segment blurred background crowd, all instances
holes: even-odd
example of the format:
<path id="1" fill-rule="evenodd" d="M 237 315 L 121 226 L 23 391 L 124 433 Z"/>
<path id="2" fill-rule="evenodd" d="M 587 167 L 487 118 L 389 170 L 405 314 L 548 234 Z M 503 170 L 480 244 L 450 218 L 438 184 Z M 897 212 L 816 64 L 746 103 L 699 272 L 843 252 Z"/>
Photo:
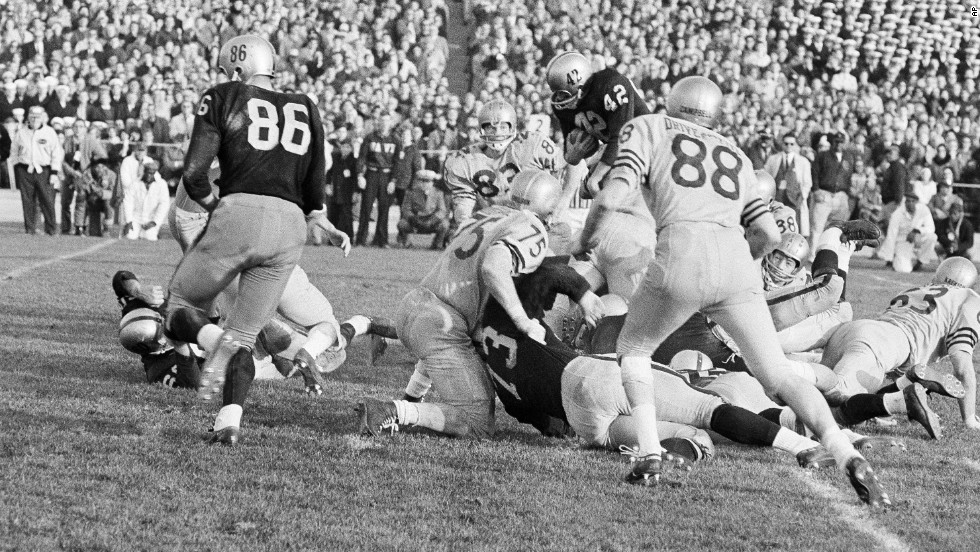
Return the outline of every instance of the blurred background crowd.
<path id="1" fill-rule="evenodd" d="M 544 69 L 552 55 L 571 48 L 583 52 L 597 68 L 613 67 L 633 80 L 653 111 L 661 109 L 672 82 L 694 73 L 711 77 L 726 93 L 720 130 L 742 146 L 759 169 L 785 149 L 815 163 L 820 153 L 831 152 L 836 160 L 833 183 L 814 173 L 813 189 L 842 194 L 849 214 L 885 223 L 911 193 L 941 221 L 957 202 L 972 219 L 979 203 L 970 184 L 980 184 L 980 20 L 966 3 L 955 0 L 467 0 L 328 0 L 312 3 L 284 0 L 54 0 L 47 2 L 8 0 L 0 5 L 0 120 L 4 122 L 0 186 L 18 185 L 18 136 L 33 125 L 50 127 L 60 143 L 64 166 L 55 175 L 62 211 L 59 232 L 100 234 L 109 229 L 131 234 L 151 222 L 160 225 L 161 182 L 172 192 L 178 182 L 199 94 L 225 78 L 214 69 L 220 43 L 247 31 L 267 37 L 279 51 L 278 87 L 311 95 L 321 110 L 332 157 L 329 179 L 332 218 L 351 224 L 373 214 L 357 207 L 362 198 L 363 146 L 373 132 L 399 143 L 399 156 L 388 168 L 393 189 L 380 191 L 389 203 L 400 205 L 418 180 L 439 184 L 443 159 L 451 152 L 480 139 L 476 114 L 485 102 L 499 97 L 513 103 L 525 128 L 555 134 Z M 26 165 L 25 179 L 43 174 Z"/>

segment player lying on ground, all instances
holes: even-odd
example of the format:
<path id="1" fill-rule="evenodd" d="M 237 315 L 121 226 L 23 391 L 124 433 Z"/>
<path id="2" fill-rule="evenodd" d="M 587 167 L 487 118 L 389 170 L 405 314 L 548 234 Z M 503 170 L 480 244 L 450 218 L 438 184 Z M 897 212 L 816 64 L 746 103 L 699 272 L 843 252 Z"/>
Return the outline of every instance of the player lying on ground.
<path id="1" fill-rule="evenodd" d="M 637 445 L 636 426 L 622 387 L 620 369 L 614 359 L 580 355 L 559 340 L 546 325 L 546 345 L 530 339 L 518 332 L 500 305 L 491 298 L 484 315 L 481 354 L 487 362 L 497 393 L 509 414 L 546 432 L 553 418 L 568 423 L 578 436 L 591 445 L 618 450 L 635 449 Z M 659 428 L 670 431 L 661 438 L 691 436 L 688 426 L 713 431 L 735 442 L 760 446 L 771 446 L 793 453 L 802 466 L 834 465 L 833 457 L 817 443 L 746 410 L 723 401 L 719 396 L 691 386 L 677 373 L 662 364 L 652 364 L 655 391 L 660 409 Z M 587 282 L 560 259 L 553 258 L 530 275 L 519 277 L 516 287 L 528 317 L 541 319 L 559 292 L 577 300 L 589 292 Z"/>
<path id="2" fill-rule="evenodd" d="M 488 299 L 491 295 L 503 305 L 519 330 L 537 340 L 544 340 L 544 327 L 524 313 L 514 287 L 512 277 L 535 271 L 548 251 L 547 226 L 559 200 L 561 189 L 557 179 L 543 171 L 527 168 L 514 178 L 511 191 L 512 206 L 496 205 L 478 213 L 459 232 L 418 287 L 402 299 L 395 322 L 399 339 L 418 358 L 417 371 L 429 378 L 443 403 L 414 403 L 402 400 L 391 403 L 365 398 L 358 404 L 363 432 L 377 434 L 384 426 L 415 425 L 451 435 L 481 438 L 494 434 L 494 392 L 485 367 L 474 346 L 474 333 L 479 326 Z"/>
<path id="3" fill-rule="evenodd" d="M 916 394 L 925 414 L 908 411 L 909 416 L 925 417 L 926 422 L 920 419 L 932 438 L 940 438 L 941 432 L 937 418 L 929 413 L 925 395 L 919 386 L 958 399 L 962 419 L 969 429 L 980 429 L 976 408 L 976 375 L 972 360 L 980 329 L 980 296 L 973 288 L 977 280 L 977 268 L 971 261 L 961 258 L 948 258 L 939 265 L 930 285 L 907 290 L 893 298 L 887 309 L 874 320 L 860 320 L 841 325 L 831 336 L 823 353 L 821 364 L 832 369 L 830 373 L 820 375 L 828 399 L 835 404 L 845 403 L 845 418 L 850 424 L 870 416 L 871 412 L 900 414 L 907 403 L 904 399 L 908 394 Z M 942 355 L 949 355 L 955 377 L 926 366 Z M 864 395 L 881 391 L 887 373 L 893 370 L 904 372 L 881 398 Z"/>
<path id="4" fill-rule="evenodd" d="M 591 247 L 594 233 L 608 213 L 619 210 L 632 191 L 640 189 L 658 227 L 658 243 L 654 259 L 633 298 L 617 347 L 625 392 L 638 428 L 639 451 L 626 478 L 629 482 L 646 483 L 660 473 L 660 449 L 650 358 L 663 341 L 696 312 L 704 312 L 729 332 L 742 351 L 750 371 L 772 395 L 793 408 L 846 471 L 860 498 L 876 508 L 890 503 L 870 465 L 839 429 L 825 400 L 813 385 L 796 375 L 779 346 L 775 329 L 762 292 L 762 281 L 753 259 L 759 258 L 778 243 L 779 233 L 771 214 L 755 193 L 755 177 L 748 158 L 730 141 L 711 129 L 720 111 L 722 95 L 717 85 L 704 77 L 688 77 L 675 83 L 667 98 L 667 115 L 644 115 L 629 122 L 621 129 L 617 161 L 607 176 L 582 233 L 582 251 Z M 743 233 L 740 217 L 747 232 Z"/>

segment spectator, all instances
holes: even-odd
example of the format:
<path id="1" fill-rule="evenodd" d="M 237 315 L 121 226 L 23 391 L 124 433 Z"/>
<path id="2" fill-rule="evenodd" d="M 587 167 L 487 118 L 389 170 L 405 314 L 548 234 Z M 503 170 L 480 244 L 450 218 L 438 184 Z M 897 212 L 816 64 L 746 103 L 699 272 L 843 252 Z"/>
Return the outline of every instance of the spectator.
<path id="1" fill-rule="evenodd" d="M 850 196 L 856 200 L 857 218 L 877 223 L 881 222 L 882 210 L 882 200 L 874 169 L 866 165 L 861 158 L 855 158 L 855 172 L 851 180 L 851 189 Z"/>
<path id="2" fill-rule="evenodd" d="M 332 164 L 327 174 L 327 190 L 329 198 L 327 218 L 336 228 L 349 236 L 354 234 L 353 227 L 353 215 L 354 195 L 357 190 L 357 159 L 354 155 L 354 150 L 344 125 L 338 128 L 338 137 L 334 144 L 332 155 Z"/>
<path id="3" fill-rule="evenodd" d="M 71 99 L 71 88 L 65 84 L 60 84 L 55 87 L 55 94 L 49 97 L 44 104 L 45 110 L 51 118 L 60 117 L 64 118 L 69 117 L 75 117 L 77 110 L 77 103 Z"/>
<path id="4" fill-rule="evenodd" d="M 82 171 L 87 170 L 90 160 L 85 152 L 86 146 L 89 142 L 86 121 L 77 118 L 72 125 L 72 132 L 66 136 L 63 146 L 65 160 L 62 166 L 64 177 L 61 188 L 61 233 L 69 235 L 74 231 L 75 235 L 81 235 L 86 215 L 85 211 L 87 199 L 86 179 L 82 177 Z M 71 208 L 74 200 L 74 209 Z"/>
<path id="5" fill-rule="evenodd" d="M 882 216 L 885 221 L 890 220 L 891 215 L 898 207 L 899 203 L 909 190 L 909 177 L 908 170 L 900 155 L 899 145 L 892 145 L 888 151 L 888 159 L 880 166 L 881 176 L 880 181 L 883 206 L 882 211 Z"/>
<path id="6" fill-rule="evenodd" d="M 109 230 L 107 217 L 111 203 L 116 194 L 116 188 L 118 181 L 118 175 L 108 167 L 108 158 L 98 158 L 93 161 L 89 170 L 82 173 L 84 178 L 87 178 L 87 205 L 88 231 L 87 236 L 102 237 Z"/>
<path id="7" fill-rule="evenodd" d="M 395 204 L 401 206 L 404 202 L 406 193 L 411 187 L 416 174 L 424 168 L 423 160 L 418 147 L 413 141 L 413 128 L 405 125 L 401 132 L 402 144 L 394 170 L 394 177 L 396 182 L 395 195 Z"/>
<path id="8" fill-rule="evenodd" d="M 388 219 L 391 197 L 394 192 L 395 183 L 391 173 L 400 152 L 400 143 L 392 134 L 392 116 L 384 113 L 378 120 L 378 129 L 367 136 L 362 144 L 357 160 L 358 186 L 363 190 L 356 242 L 357 246 L 364 246 L 367 242 L 371 212 L 376 200 L 378 204 L 378 212 L 376 229 L 372 245 L 383 248 L 388 248 Z"/>
<path id="9" fill-rule="evenodd" d="M 0 189 L 6 189 L 11 187 L 9 180 L 8 162 L 11 152 L 12 142 L 10 134 L 7 130 L 5 125 L 0 125 Z"/>
<path id="10" fill-rule="evenodd" d="M 926 167 L 921 167 L 918 172 L 918 179 L 911 181 L 912 189 L 920 199 L 923 204 L 929 205 L 933 197 L 937 192 L 937 185 L 932 176 L 932 170 Z"/>
<path id="11" fill-rule="evenodd" d="M 416 178 L 412 187 L 405 197 L 401 210 L 402 216 L 397 225 L 398 231 L 397 244 L 402 247 L 412 247 L 408 240 L 411 233 L 426 234 L 434 234 L 430 249 L 441 250 L 449 229 L 448 211 L 445 201 L 445 195 L 439 190 L 435 188 L 434 183 L 438 178 L 438 174 L 430 170 L 422 170 L 417 173 Z"/>
<path id="12" fill-rule="evenodd" d="M 962 200 L 953 196 L 955 200 L 951 203 L 948 213 L 948 217 L 939 222 L 936 226 L 938 244 L 936 248 L 938 254 L 942 257 L 958 256 L 972 259 L 970 251 L 974 244 L 974 229 L 971 223 L 964 216 L 964 209 Z"/>
<path id="13" fill-rule="evenodd" d="M 794 134 L 788 133 L 782 137 L 782 153 L 774 154 L 767 159 L 765 167 L 766 171 L 773 175 L 777 183 L 776 199 L 794 210 L 803 235 L 809 235 L 810 212 L 808 203 L 812 188 L 812 168 L 809 160 L 799 154 L 799 146 L 797 138 Z"/>
<path id="14" fill-rule="evenodd" d="M 35 106 L 30 109 L 27 126 L 19 128 L 12 144 L 12 155 L 15 160 L 15 179 L 22 197 L 25 231 L 29 234 L 36 234 L 36 215 L 39 204 L 44 220 L 44 230 L 49 235 L 55 235 L 57 231 L 54 202 L 55 191 L 54 186 L 60 174 L 64 157 L 61 141 L 52 127 L 45 123 L 46 114 L 41 106 Z"/>
<path id="15" fill-rule="evenodd" d="M 758 138 L 745 152 L 749 159 L 752 163 L 753 169 L 757 170 L 765 168 L 766 161 L 777 152 L 773 147 L 773 141 L 772 134 L 764 128 L 759 134 Z"/>
<path id="16" fill-rule="evenodd" d="M 137 167 L 137 181 L 124 191 L 123 208 L 126 222 L 123 231 L 124 236 L 129 240 L 144 239 L 152 241 L 157 240 L 160 228 L 167 217 L 170 201 L 168 187 L 166 181 L 159 175 L 157 162 L 149 158 L 144 158 L 144 163 Z"/>
<path id="17" fill-rule="evenodd" d="M 169 122 L 170 141 L 179 143 L 190 137 L 194 125 L 195 113 L 194 115 L 195 107 L 194 102 L 190 99 L 185 99 L 181 102 L 180 113 L 171 118 Z"/>
<path id="18" fill-rule="evenodd" d="M 937 238 L 934 224 L 929 208 L 919 202 L 919 197 L 912 191 L 906 193 L 904 200 L 904 208 L 896 209 L 889 220 L 885 241 L 879 251 L 880 258 L 886 260 L 886 266 L 892 267 L 895 271 L 906 273 L 918 270 L 933 257 Z"/>
<path id="19" fill-rule="evenodd" d="M 810 225 L 812 242 L 811 247 L 811 258 L 815 253 L 817 240 L 824 229 L 828 220 L 847 220 L 850 215 L 850 199 L 848 195 L 853 167 L 853 160 L 842 151 L 844 136 L 840 133 L 832 133 L 829 138 L 830 146 L 828 150 L 818 153 L 813 163 L 811 171 L 813 181 L 814 197 Z"/>

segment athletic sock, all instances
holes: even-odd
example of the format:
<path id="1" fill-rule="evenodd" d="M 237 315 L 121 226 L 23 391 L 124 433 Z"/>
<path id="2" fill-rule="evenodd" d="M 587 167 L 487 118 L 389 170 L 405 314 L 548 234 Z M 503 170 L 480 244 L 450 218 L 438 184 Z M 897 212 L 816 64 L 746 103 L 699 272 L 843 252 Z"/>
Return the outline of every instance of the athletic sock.
<path id="1" fill-rule="evenodd" d="M 710 429 L 733 441 L 745 444 L 761 446 L 772 446 L 780 430 L 779 426 L 771 421 L 766 419 L 743 408 L 728 404 L 722 404 L 713 411 L 710 422 Z"/>
<path id="2" fill-rule="evenodd" d="M 214 431 L 219 431 L 228 427 L 240 427 L 240 425 L 243 409 L 241 405 L 237 404 L 230 404 L 222 407 L 216 417 L 213 428 Z"/>
<path id="3" fill-rule="evenodd" d="M 370 318 L 370 333 L 379 336 L 390 339 L 398 339 L 397 332 L 394 321 L 388 318 L 375 316 Z"/>
<path id="4" fill-rule="evenodd" d="M 796 455 L 803 451 L 812 449 L 820 445 L 817 442 L 785 428 L 780 428 L 772 443 L 771 447 Z"/>
<path id="5" fill-rule="evenodd" d="M 230 360 L 223 389 L 223 404 L 228 405 L 232 404 L 243 405 L 246 399 L 255 375 L 255 367 L 251 349 L 247 347 L 241 347 Z"/>
<path id="6" fill-rule="evenodd" d="M 371 325 L 371 319 L 363 315 L 354 315 L 343 323 L 351 326 L 350 327 L 355 331 L 353 337 L 366 334 L 369 332 Z"/>
<path id="7" fill-rule="evenodd" d="M 332 340 L 325 333 L 315 328 L 308 334 L 306 342 L 301 348 L 307 352 L 314 359 L 326 350 L 331 344 Z"/>
<path id="8" fill-rule="evenodd" d="M 394 402 L 397 414 L 399 424 L 408 425 L 414 425 L 418 424 L 420 417 L 418 403 L 402 400 L 395 400 Z"/>
<path id="9" fill-rule="evenodd" d="M 895 392 L 886 394 L 879 396 L 882 398 L 883 408 L 887 413 L 892 415 L 897 414 L 908 414 L 908 409 L 905 397 L 904 392 Z"/>
<path id="10" fill-rule="evenodd" d="M 882 395 L 864 393 L 853 396 L 845 400 L 839 407 L 839 417 L 841 422 L 845 425 L 852 426 L 872 418 L 889 415 Z"/>
<path id="11" fill-rule="evenodd" d="M 631 415 L 637 422 L 637 435 L 639 447 L 639 451 L 641 455 L 662 455 L 663 449 L 661 445 L 657 426 L 656 409 L 655 404 L 651 403 L 637 405 L 631 409 Z"/>
<path id="12" fill-rule="evenodd" d="M 838 270 L 838 255 L 835 250 L 827 249 L 822 249 L 817 251 L 811 269 L 813 278 L 816 279 L 826 274 L 836 274 Z"/>
<path id="13" fill-rule="evenodd" d="M 896 382 L 880 388 L 874 393 L 879 395 L 889 393 L 896 392 L 900 390 Z"/>
<path id="14" fill-rule="evenodd" d="M 405 391 L 406 396 L 412 397 L 416 399 L 420 399 L 426 395 L 431 387 L 432 383 L 430 378 L 423 372 L 420 369 L 416 368 L 411 377 L 409 382 L 406 386 Z"/>
<path id="15" fill-rule="evenodd" d="M 821 440 L 821 444 L 833 455 L 838 466 L 843 469 L 852 458 L 861 456 L 854 447 L 846 435 L 839 430 L 835 430 L 829 435 L 825 435 Z"/>

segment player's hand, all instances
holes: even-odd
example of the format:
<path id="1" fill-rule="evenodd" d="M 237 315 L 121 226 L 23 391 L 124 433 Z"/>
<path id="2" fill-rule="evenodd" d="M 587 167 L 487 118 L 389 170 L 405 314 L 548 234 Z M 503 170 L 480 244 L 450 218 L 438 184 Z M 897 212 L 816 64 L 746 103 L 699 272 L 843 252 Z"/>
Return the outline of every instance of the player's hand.
<path id="1" fill-rule="evenodd" d="M 363 175 L 358 175 L 357 180 L 358 188 L 362 190 L 366 189 L 367 182 L 366 181 L 366 177 Z"/>
<path id="2" fill-rule="evenodd" d="M 585 322 L 592 328 L 595 328 L 597 324 L 605 315 L 605 310 L 603 302 L 596 294 L 591 291 L 587 291 L 583 296 L 579 302 L 579 307 L 581 308 Z"/>
<path id="3" fill-rule="evenodd" d="M 594 155 L 598 149 L 599 144 L 597 139 L 583 130 L 575 128 L 569 134 L 566 143 L 565 160 L 570 164 L 574 165 Z"/>
<path id="4" fill-rule="evenodd" d="M 339 247 L 343 252 L 345 258 L 350 254 L 352 247 L 350 237 L 344 232 L 336 229 L 328 234 L 328 239 L 331 245 Z"/>
<path id="5" fill-rule="evenodd" d="M 152 307 L 157 307 L 163 304 L 165 297 L 163 287 L 155 284 L 147 288 L 142 290 L 143 300 Z"/>
<path id="6" fill-rule="evenodd" d="M 528 321 L 520 325 L 518 328 L 530 338 L 538 343 L 545 344 L 546 331 L 537 319 L 528 319 Z"/>

